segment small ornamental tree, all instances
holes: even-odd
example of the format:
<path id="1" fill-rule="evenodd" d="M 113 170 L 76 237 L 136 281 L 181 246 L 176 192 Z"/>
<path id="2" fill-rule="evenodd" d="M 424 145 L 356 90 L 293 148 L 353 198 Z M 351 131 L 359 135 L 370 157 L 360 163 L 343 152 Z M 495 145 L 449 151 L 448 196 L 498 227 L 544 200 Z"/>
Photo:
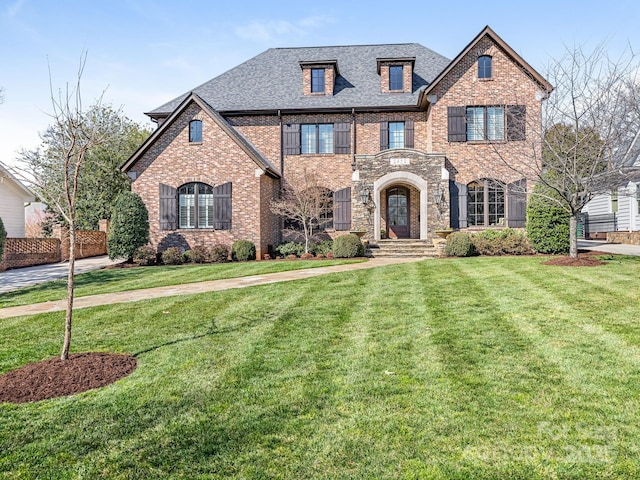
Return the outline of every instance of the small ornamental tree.
<path id="1" fill-rule="evenodd" d="M 147 244 L 149 240 L 149 229 L 148 212 L 146 207 L 140 196 L 131 192 L 122 192 L 116 199 L 112 213 L 111 222 L 108 233 L 107 244 L 108 254 L 111 259 L 120 258 L 126 258 L 127 262 L 132 262 L 136 251 L 140 247 Z"/>
<path id="2" fill-rule="evenodd" d="M 570 250 L 570 213 L 560 205 L 559 201 L 554 199 L 553 192 L 546 188 L 542 184 L 538 184 L 534 189 L 527 206 L 527 220 L 526 225 L 527 235 L 532 247 L 537 253 L 550 254 L 567 254 Z"/>
<path id="3" fill-rule="evenodd" d="M 6 230 L 3 223 L 2 218 L 0 218 L 0 263 L 2 263 L 4 249 L 4 245 L 6 240 Z"/>

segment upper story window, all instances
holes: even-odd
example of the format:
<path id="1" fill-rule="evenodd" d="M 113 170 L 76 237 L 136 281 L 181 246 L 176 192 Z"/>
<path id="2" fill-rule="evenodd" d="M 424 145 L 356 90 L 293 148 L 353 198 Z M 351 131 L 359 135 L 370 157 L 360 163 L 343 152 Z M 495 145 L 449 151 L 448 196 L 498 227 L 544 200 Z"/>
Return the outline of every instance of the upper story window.
<path id="1" fill-rule="evenodd" d="M 466 112 L 467 123 L 466 134 L 468 141 L 481 141 L 486 140 L 497 141 L 504 140 L 505 136 L 505 122 L 504 107 L 467 107 Z"/>
<path id="2" fill-rule="evenodd" d="M 300 129 L 301 141 L 301 154 L 327 154 L 334 153 L 334 124 L 302 124 Z"/>
<path id="3" fill-rule="evenodd" d="M 389 122 L 389 149 L 400 148 L 405 148 L 405 122 Z"/>
<path id="4" fill-rule="evenodd" d="M 312 68 L 311 71 L 311 93 L 325 93 L 325 68 Z"/>
<path id="5" fill-rule="evenodd" d="M 478 79 L 488 79 L 492 78 L 492 57 L 487 55 L 478 57 Z"/>
<path id="6" fill-rule="evenodd" d="M 192 120 L 189 124 L 189 142 L 194 143 L 202 143 L 202 120 Z"/>
<path id="7" fill-rule="evenodd" d="M 403 65 L 397 66 L 389 66 L 389 91 L 403 90 Z"/>
<path id="8" fill-rule="evenodd" d="M 182 186 L 178 189 L 179 205 L 179 228 L 213 228 L 214 218 L 214 202 L 213 187 L 202 183 L 190 183 Z"/>

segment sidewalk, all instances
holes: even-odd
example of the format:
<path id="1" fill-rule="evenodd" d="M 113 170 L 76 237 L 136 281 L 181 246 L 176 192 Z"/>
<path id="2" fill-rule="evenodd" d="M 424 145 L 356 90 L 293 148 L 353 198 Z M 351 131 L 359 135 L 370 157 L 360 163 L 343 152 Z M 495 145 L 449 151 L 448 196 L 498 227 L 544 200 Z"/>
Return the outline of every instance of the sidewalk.
<path id="1" fill-rule="evenodd" d="M 267 274 L 170 286 L 120 292 L 74 298 L 74 309 L 84 308 L 119 303 L 132 302 L 156 298 L 218 291 L 235 288 L 242 288 L 314 277 L 325 274 L 351 271 L 374 268 L 383 266 L 420 261 L 424 258 L 372 258 L 365 262 Z M 66 299 L 61 300 L 0 309 L 0 319 L 51 312 L 63 311 L 66 307 Z"/>
<path id="2" fill-rule="evenodd" d="M 28 286 L 34 285 L 61 278 L 66 278 L 68 274 L 68 262 L 60 262 L 60 263 L 40 265 L 31 267 L 26 267 L 9 270 L 0 273 L 0 293 L 7 292 Z M 78 274 L 100 269 L 120 262 L 110 260 L 107 255 L 103 256 L 80 259 L 76 260 L 75 265 L 75 273 Z"/>

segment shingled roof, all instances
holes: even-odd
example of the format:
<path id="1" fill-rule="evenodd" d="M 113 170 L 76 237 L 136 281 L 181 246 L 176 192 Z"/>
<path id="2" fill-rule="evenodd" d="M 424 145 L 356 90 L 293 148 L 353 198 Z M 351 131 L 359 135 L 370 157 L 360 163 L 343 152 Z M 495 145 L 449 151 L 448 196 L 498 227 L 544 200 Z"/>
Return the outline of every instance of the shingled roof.
<path id="1" fill-rule="evenodd" d="M 192 90 L 217 112 L 247 112 L 285 110 L 366 108 L 377 109 L 417 106 L 420 89 L 430 84 L 449 64 L 450 60 L 417 43 L 403 44 L 288 48 L 276 48 L 270 49 Z M 380 91 L 380 77 L 377 70 L 377 58 L 404 58 L 415 57 L 412 92 L 388 94 Z M 301 62 L 320 62 L 335 58 L 339 73 L 336 82 L 333 96 L 303 96 Z M 192 92 L 188 92 L 146 114 L 153 118 L 167 116 Z"/>

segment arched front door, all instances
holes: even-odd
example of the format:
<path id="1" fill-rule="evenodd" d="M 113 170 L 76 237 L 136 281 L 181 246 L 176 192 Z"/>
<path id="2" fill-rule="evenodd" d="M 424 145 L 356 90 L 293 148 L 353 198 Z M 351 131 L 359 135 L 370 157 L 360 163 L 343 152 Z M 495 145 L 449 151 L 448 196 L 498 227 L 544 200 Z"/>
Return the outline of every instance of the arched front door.
<path id="1" fill-rule="evenodd" d="M 388 237 L 409 238 L 410 234 L 409 217 L 409 190 L 404 187 L 393 187 L 387 190 L 387 221 Z"/>

